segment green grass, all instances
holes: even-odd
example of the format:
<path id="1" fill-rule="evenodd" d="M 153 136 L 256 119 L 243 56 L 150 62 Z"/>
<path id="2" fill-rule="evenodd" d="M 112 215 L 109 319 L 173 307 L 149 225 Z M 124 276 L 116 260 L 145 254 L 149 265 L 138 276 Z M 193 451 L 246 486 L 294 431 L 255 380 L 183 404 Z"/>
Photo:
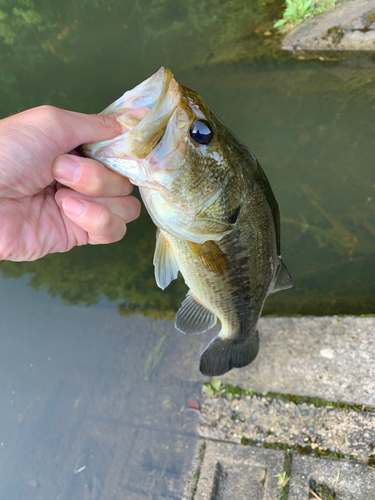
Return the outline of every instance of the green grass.
<path id="1" fill-rule="evenodd" d="M 299 24 L 300 24 L 310 17 L 321 14 L 331 9 L 335 6 L 335 0 L 319 0 L 314 2 L 313 0 L 286 0 L 286 10 L 284 11 L 282 19 L 278 20 L 273 27 L 278 28 L 280 32 L 285 33 L 289 31 Z"/>

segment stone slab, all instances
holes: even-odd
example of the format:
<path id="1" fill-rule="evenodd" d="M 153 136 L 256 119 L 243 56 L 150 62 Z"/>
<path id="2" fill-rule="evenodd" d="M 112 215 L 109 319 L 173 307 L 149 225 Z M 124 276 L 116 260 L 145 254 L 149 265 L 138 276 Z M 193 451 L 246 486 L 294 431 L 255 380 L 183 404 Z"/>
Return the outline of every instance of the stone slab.
<path id="1" fill-rule="evenodd" d="M 230 399 L 224 398 L 207 399 L 202 407 L 198 431 L 201 437 L 238 443 L 244 438 L 260 445 L 276 445 L 281 443 L 296 449 L 303 448 L 306 452 L 319 453 L 329 452 L 352 457 L 361 462 L 367 463 L 374 450 L 375 436 L 375 413 L 344 408 L 322 407 L 317 407 L 312 404 L 298 404 L 281 400 L 252 396 L 243 396 Z"/>
<path id="2" fill-rule="evenodd" d="M 260 341 L 259 354 L 253 363 L 243 369 L 234 369 L 224 376 L 217 378 L 225 384 L 230 384 L 259 392 L 272 392 L 316 397 L 331 401 L 375 407 L 375 317 L 307 317 L 303 318 L 261 318 L 259 323 Z"/>
<path id="3" fill-rule="evenodd" d="M 199 439 L 197 443 L 194 455 L 192 461 L 190 471 L 187 478 L 187 482 L 185 484 L 183 495 L 181 500 L 194 500 L 195 495 L 198 485 L 198 483 L 206 446 L 206 441 L 203 439 Z"/>
<path id="4" fill-rule="evenodd" d="M 294 453 L 292 463 L 292 471 L 289 486 L 289 493 L 288 500 L 294 500 L 311 499 L 318 498 L 309 491 L 310 489 L 323 500 L 375 500 L 375 469 L 349 461 L 325 459 L 318 459 L 314 457 L 295 455 Z"/>
<path id="5" fill-rule="evenodd" d="M 375 0 L 348 0 L 337 5 L 335 9 L 318 16 L 310 18 L 286 35 L 283 41 L 283 49 L 295 52 L 299 50 L 350 50 L 355 51 L 359 50 L 370 51 L 375 51 L 375 28 L 373 16 L 375 9 Z"/>
<path id="6" fill-rule="evenodd" d="M 183 491 L 189 466 L 185 459 L 187 455 L 192 457 L 195 444 L 188 436 L 176 433 L 172 442 L 167 433 L 144 429 L 137 436 L 137 440 L 130 457 L 115 488 L 116 494 L 108 498 L 108 500 L 147 500 L 156 498 L 162 500 L 173 499 L 177 497 L 177 492 Z M 107 500 L 107 497 L 103 497 L 99 500 Z"/>
<path id="7" fill-rule="evenodd" d="M 265 450 L 223 443 L 208 441 L 206 447 L 205 453 L 194 500 L 234 500 L 280 500 L 280 491 L 277 487 L 278 483 L 278 474 L 282 474 L 284 465 L 285 454 L 281 451 L 275 450 Z"/>

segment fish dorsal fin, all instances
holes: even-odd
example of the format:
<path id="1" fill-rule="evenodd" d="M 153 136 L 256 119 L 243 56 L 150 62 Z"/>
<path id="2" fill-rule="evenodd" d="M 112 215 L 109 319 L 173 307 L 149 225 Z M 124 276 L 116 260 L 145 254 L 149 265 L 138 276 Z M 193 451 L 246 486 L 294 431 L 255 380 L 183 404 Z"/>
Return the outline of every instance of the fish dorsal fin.
<path id="1" fill-rule="evenodd" d="M 153 262 L 155 270 L 155 277 L 157 285 L 164 290 L 169 285 L 171 281 L 177 278 L 179 267 L 172 249 L 169 243 L 163 235 L 161 231 L 158 228 L 156 238 L 156 245 Z"/>
<path id="2" fill-rule="evenodd" d="M 291 276 L 282 260 L 279 257 L 279 265 L 271 293 L 274 293 L 283 290 L 291 288 L 293 285 L 293 281 Z"/>
<path id="3" fill-rule="evenodd" d="M 193 242 L 188 241 L 188 244 L 193 253 L 202 265 L 206 267 L 217 274 L 224 274 L 224 272 L 228 270 L 228 264 L 227 259 L 219 247 L 214 241 L 208 240 L 202 244 L 198 244 Z"/>
<path id="4" fill-rule="evenodd" d="M 176 329 L 188 335 L 202 333 L 212 328 L 217 323 L 217 316 L 210 311 L 197 300 L 190 290 L 186 297 L 176 315 L 175 324 Z"/>

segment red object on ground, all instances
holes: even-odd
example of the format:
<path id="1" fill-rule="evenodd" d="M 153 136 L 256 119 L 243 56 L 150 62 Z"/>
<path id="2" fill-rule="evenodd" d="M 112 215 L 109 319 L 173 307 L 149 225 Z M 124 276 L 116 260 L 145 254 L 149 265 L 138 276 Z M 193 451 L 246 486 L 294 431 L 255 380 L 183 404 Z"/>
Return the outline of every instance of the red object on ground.
<path id="1" fill-rule="evenodd" d="M 188 399 L 185 404 L 185 408 L 200 411 L 200 405 L 198 401 L 193 399 Z"/>

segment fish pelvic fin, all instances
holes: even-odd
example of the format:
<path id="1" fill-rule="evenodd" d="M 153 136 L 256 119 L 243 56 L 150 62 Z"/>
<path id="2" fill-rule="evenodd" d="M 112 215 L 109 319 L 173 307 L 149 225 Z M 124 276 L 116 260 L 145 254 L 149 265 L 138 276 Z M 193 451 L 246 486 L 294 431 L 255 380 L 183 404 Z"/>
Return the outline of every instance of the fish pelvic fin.
<path id="1" fill-rule="evenodd" d="M 181 332 L 189 335 L 202 333 L 212 328 L 217 323 L 217 316 L 209 310 L 197 300 L 190 289 L 187 295 L 176 315 L 175 324 L 175 328 Z"/>
<path id="2" fill-rule="evenodd" d="M 279 258 L 279 266 L 275 278 L 273 285 L 269 292 L 269 294 L 275 293 L 279 291 L 288 289 L 293 287 L 293 280 L 291 276 L 281 258 Z"/>
<path id="3" fill-rule="evenodd" d="M 244 339 L 223 338 L 219 335 L 210 342 L 201 355 L 200 360 L 200 370 L 203 375 L 210 376 L 215 376 L 222 375 L 234 368 L 241 368 L 251 363 L 257 355 L 259 348 L 259 335 L 257 329 L 251 336 Z"/>

